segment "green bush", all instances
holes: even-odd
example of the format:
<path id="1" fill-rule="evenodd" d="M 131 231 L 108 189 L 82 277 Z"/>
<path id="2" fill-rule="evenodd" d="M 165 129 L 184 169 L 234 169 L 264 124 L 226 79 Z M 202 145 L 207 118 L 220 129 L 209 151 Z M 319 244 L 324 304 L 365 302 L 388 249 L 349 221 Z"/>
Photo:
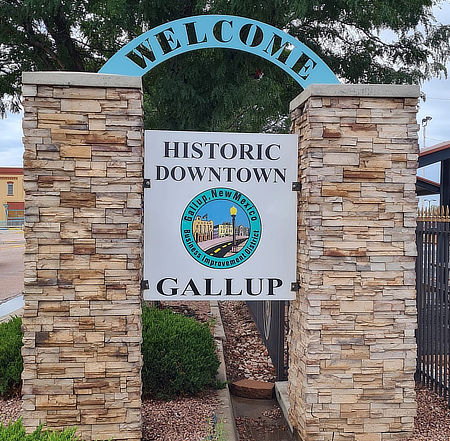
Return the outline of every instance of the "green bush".
<path id="1" fill-rule="evenodd" d="M 21 375 L 23 368 L 23 363 L 21 354 L 22 340 L 23 335 L 21 329 L 22 321 L 20 317 L 15 317 L 8 321 L 0 324 L 0 395 L 5 396 L 11 395 L 19 389 L 21 381 Z"/>
<path id="2" fill-rule="evenodd" d="M 168 398 L 180 395 L 191 395 L 215 384 L 217 371 L 220 363 L 216 354 L 214 342 L 208 324 L 202 324 L 193 319 L 169 310 L 160 310 L 143 306 L 143 337 L 142 352 L 144 361 L 142 375 L 144 396 L 150 396 L 158 398 Z"/>
<path id="3" fill-rule="evenodd" d="M 150 396 L 160 398 L 168 398 L 180 395 L 192 395 L 210 386 L 217 386 L 216 376 L 219 363 L 215 350 L 214 340 L 207 324 L 202 324 L 191 318 L 166 310 L 151 309 L 144 305 L 143 310 L 143 338 L 142 351 L 144 363 L 142 374 L 144 396 Z M 9 396 L 19 391 L 23 366 L 21 351 L 22 344 L 21 317 L 15 317 L 7 322 L 0 324 L 0 382 L 0 396 Z"/>
<path id="4" fill-rule="evenodd" d="M 0 441 L 78 441 L 81 439 L 74 435 L 76 428 L 65 429 L 61 432 L 52 432 L 47 430 L 43 430 L 42 427 L 37 428 L 33 433 L 27 435 L 20 419 L 15 422 L 9 424 L 5 426 L 1 423 L 0 428 Z"/>

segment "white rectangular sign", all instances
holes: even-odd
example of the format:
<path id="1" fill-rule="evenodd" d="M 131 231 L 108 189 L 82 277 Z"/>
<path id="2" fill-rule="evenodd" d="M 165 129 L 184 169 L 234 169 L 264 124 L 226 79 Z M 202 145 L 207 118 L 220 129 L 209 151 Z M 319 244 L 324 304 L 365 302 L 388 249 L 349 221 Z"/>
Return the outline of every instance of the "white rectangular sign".
<path id="1" fill-rule="evenodd" d="M 149 300 L 289 300 L 296 296 L 291 290 L 291 282 L 296 282 L 297 206 L 297 193 L 292 190 L 292 183 L 297 181 L 297 135 L 238 133 L 145 131 L 145 161 L 144 178 L 150 180 L 150 188 L 144 189 L 144 268 L 143 279 L 148 281 L 149 288 L 144 291 L 144 299 Z"/>

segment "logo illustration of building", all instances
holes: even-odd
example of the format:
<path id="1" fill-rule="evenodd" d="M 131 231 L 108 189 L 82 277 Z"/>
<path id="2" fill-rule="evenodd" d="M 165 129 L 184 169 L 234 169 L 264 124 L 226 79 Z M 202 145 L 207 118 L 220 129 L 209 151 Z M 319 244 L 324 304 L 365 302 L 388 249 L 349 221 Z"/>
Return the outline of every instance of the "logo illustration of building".
<path id="1" fill-rule="evenodd" d="M 249 228 L 242 225 L 239 225 L 237 229 L 237 235 L 240 236 L 249 236 Z"/>
<path id="2" fill-rule="evenodd" d="M 193 220 L 192 229 L 194 238 L 197 243 L 213 239 L 214 224 L 212 220 L 203 219 L 202 217 L 198 216 Z"/>
<path id="3" fill-rule="evenodd" d="M 22 227 L 24 219 L 24 199 L 23 176 L 23 168 L 15 167 L 0 167 L 0 227 Z"/>
<path id="4" fill-rule="evenodd" d="M 231 223 L 229 222 L 225 222 L 221 224 L 219 224 L 219 237 L 232 236 L 233 234 L 233 228 Z"/>

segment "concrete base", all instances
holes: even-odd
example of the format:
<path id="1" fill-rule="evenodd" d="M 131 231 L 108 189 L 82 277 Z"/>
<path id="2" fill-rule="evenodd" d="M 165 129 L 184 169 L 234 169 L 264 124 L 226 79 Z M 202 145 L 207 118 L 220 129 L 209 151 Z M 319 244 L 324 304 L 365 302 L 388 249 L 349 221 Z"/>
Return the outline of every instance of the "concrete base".
<path id="1" fill-rule="evenodd" d="M 226 387 L 217 391 L 220 404 L 220 408 L 217 410 L 216 414 L 218 421 L 223 421 L 223 426 L 225 433 L 229 436 L 225 439 L 229 441 L 238 441 L 239 439 L 237 432 L 231 399 L 230 393 L 227 385 Z M 217 302 L 211 302 L 211 311 L 212 315 L 215 320 L 215 327 L 214 334 L 220 365 L 218 371 L 217 380 L 224 383 L 227 383 L 223 346 L 223 341 L 226 340 L 224 331 L 219 308 Z"/>
<path id="2" fill-rule="evenodd" d="M 291 432 L 293 432 L 293 427 L 289 420 L 289 409 L 290 405 L 288 395 L 288 381 L 280 381 L 275 383 L 275 395 L 280 407 L 282 411 L 288 426 Z"/>

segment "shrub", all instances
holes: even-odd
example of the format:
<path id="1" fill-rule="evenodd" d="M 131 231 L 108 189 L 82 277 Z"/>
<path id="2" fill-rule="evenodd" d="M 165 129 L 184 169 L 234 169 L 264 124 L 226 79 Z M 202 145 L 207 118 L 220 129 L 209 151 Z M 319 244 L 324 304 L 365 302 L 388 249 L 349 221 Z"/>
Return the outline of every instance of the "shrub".
<path id="1" fill-rule="evenodd" d="M 142 346 L 143 362 L 142 380 L 144 396 L 152 396 L 158 398 L 168 398 L 180 395 L 194 394 L 215 383 L 219 361 L 215 351 L 214 341 L 208 325 L 200 323 L 193 319 L 169 310 L 160 310 L 143 306 L 143 342 Z"/>
<path id="2" fill-rule="evenodd" d="M 75 434 L 75 428 L 66 429 L 60 432 L 52 432 L 47 430 L 43 430 L 42 427 L 37 428 L 33 433 L 27 435 L 20 419 L 15 422 L 9 424 L 5 426 L 1 423 L 0 428 L 0 441 L 79 441 L 80 439 Z"/>
<path id="3" fill-rule="evenodd" d="M 21 381 L 21 375 L 23 367 L 21 352 L 23 334 L 21 330 L 22 321 L 20 317 L 15 317 L 8 321 L 0 324 L 0 395 L 4 396 L 10 395 L 19 389 Z"/>

